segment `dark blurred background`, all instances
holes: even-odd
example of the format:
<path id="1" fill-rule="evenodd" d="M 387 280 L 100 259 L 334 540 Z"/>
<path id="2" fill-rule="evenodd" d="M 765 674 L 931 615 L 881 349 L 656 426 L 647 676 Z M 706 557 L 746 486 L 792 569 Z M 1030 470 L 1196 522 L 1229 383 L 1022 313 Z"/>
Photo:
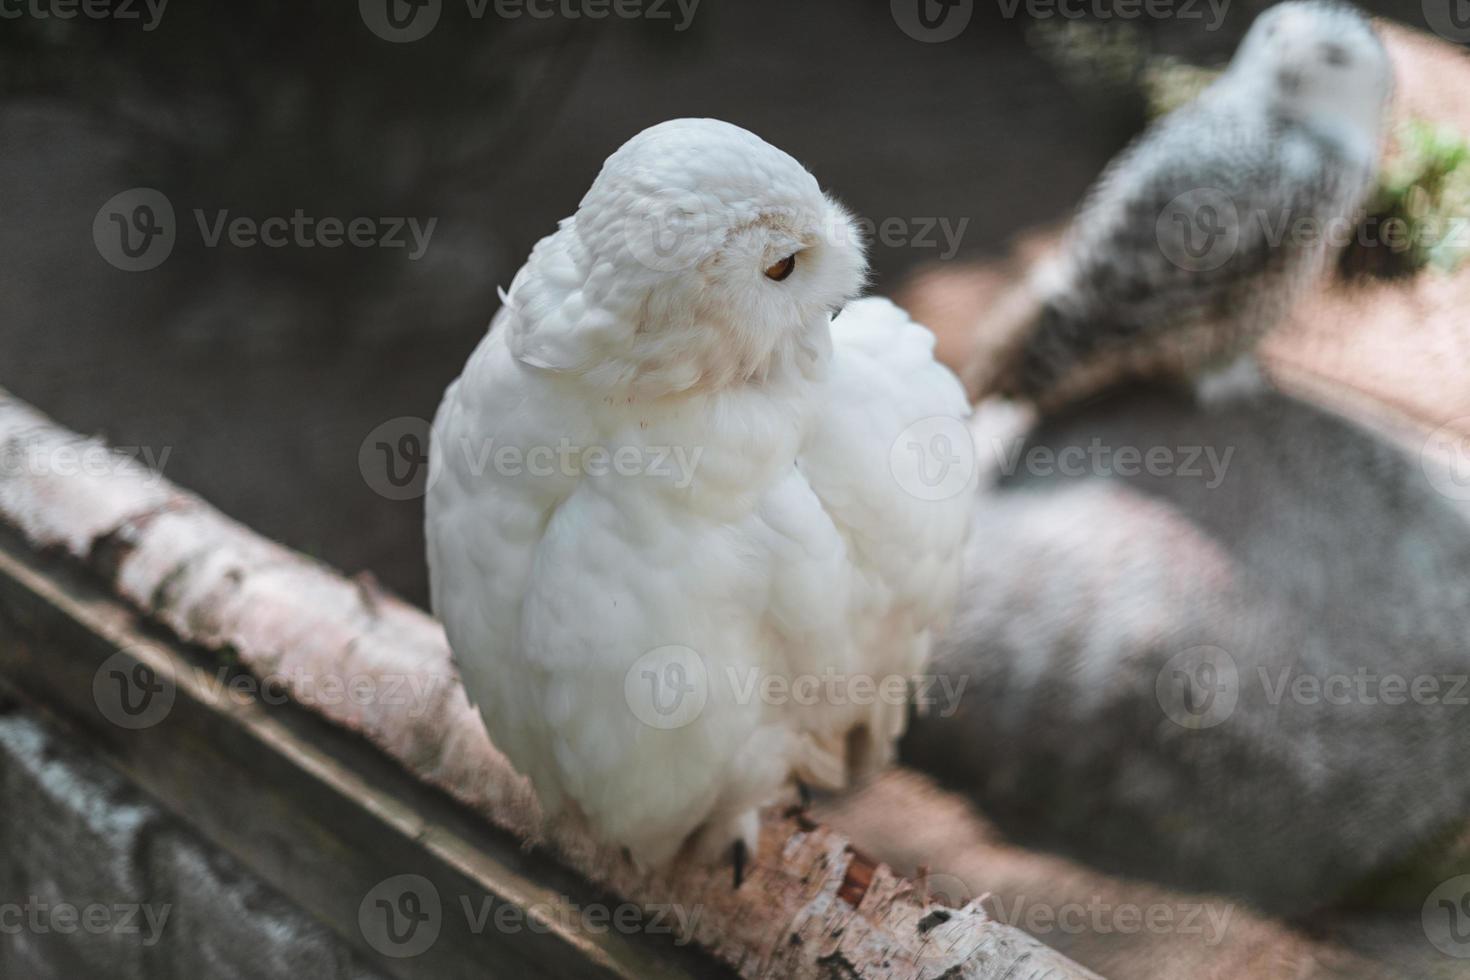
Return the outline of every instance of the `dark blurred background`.
<path id="1" fill-rule="evenodd" d="M 999 255 L 1021 231 L 1063 220 L 1105 161 L 1145 124 L 1145 107 L 1132 72 L 1139 53 L 1171 53 L 1198 63 L 1222 62 L 1265 0 L 1231 0 L 1221 13 L 1203 0 L 1180 0 L 1177 18 L 1108 17 L 1108 0 L 1089 0 L 1083 20 L 1046 16 L 1035 4 L 974 0 L 972 21 L 956 39 L 930 44 L 905 32 L 900 0 L 701 0 L 645 0 L 640 17 L 571 18 L 560 0 L 553 18 L 507 17 L 464 0 L 415 7 L 391 0 L 401 17 L 441 15 L 421 39 L 385 40 L 385 0 L 263 0 L 230 4 L 130 5 L 136 19 L 44 16 L 41 1 L 7 8 L 0 30 L 0 383 L 71 427 L 148 451 L 169 476 L 260 531 L 352 572 L 368 570 L 415 601 L 426 599 L 418 499 L 392 500 L 359 464 L 359 447 L 385 421 L 430 417 L 533 243 L 572 211 L 608 153 L 644 126 L 676 116 L 712 115 L 746 126 L 804 161 L 828 188 L 872 222 L 898 218 L 907 232 L 874 245 L 875 291 L 885 292 L 921 263 Z M 207 246 L 194 210 L 206 219 L 314 218 L 435 221 L 421 257 L 404 230 L 405 247 Z M 146 272 L 115 268 L 93 236 L 107 202 L 136 187 L 160 190 L 175 211 L 173 252 Z M 1420 0 L 1376 0 L 1371 10 L 1424 28 Z M 917 233 L 942 220 L 955 237 Z"/>

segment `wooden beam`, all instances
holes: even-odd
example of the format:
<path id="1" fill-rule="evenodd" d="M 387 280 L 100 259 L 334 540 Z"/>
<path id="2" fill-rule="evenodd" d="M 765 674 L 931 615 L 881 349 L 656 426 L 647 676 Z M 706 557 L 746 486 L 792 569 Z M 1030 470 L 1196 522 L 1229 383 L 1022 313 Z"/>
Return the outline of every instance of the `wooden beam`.
<path id="1" fill-rule="evenodd" d="M 415 780 L 360 741 L 294 705 L 271 705 L 252 695 L 237 671 L 147 631 L 132 613 L 55 558 L 43 561 L 26 552 L 13 533 L 0 533 L 0 681 L 10 692 L 38 705 L 217 846 L 229 852 L 394 975 L 409 978 L 479 978 L 487 975 L 618 978 L 719 976 L 723 971 L 703 954 L 659 940 L 643 920 L 628 932 L 594 933 L 575 924 L 583 910 L 616 908 L 617 903 Z M 442 903 L 438 938 L 423 954 L 402 960 L 374 948 L 360 925 L 363 900 L 384 880 L 402 873 L 430 880 Z M 171 700 L 166 716 L 142 729 L 118 728 L 123 688 L 96 682 L 113 671 L 130 672 L 140 666 L 164 681 Z"/>

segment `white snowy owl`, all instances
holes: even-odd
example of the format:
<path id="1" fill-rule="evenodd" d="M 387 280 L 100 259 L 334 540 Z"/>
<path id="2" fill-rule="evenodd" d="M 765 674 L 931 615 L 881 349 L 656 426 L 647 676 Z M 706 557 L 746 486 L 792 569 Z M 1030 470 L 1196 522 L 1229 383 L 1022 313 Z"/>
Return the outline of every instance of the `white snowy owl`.
<path id="1" fill-rule="evenodd" d="M 1353 7 L 1327 0 L 1293 0 L 1268 9 L 1255 21 L 1225 73 L 1197 98 L 1159 121 L 1107 168 L 1070 229 L 1060 255 L 1037 276 L 1038 309 L 1005 329 L 1007 357 L 982 343 L 983 354 L 966 372 L 973 391 L 980 395 L 998 392 L 1053 406 L 1085 396 L 1121 374 L 1187 374 L 1245 351 L 1277 322 L 1353 236 L 1375 179 L 1393 74 L 1386 50 L 1367 19 Z"/>
<path id="2" fill-rule="evenodd" d="M 464 682 L 496 744 L 532 782 L 546 810 L 579 818 L 603 841 L 622 845 L 645 868 L 666 864 L 685 848 L 703 860 L 734 850 L 738 882 L 743 849 L 755 846 L 757 808 L 782 796 L 794 782 L 837 788 L 854 773 L 885 762 L 907 719 L 901 685 L 926 662 L 932 629 L 953 601 L 970 502 L 968 493 L 929 493 L 939 468 L 963 457 L 927 458 L 925 437 L 968 413 L 959 380 L 932 359 L 932 336 L 886 300 L 854 300 L 864 281 L 866 261 L 849 217 L 793 158 L 738 127 L 711 120 L 678 120 L 644 131 L 611 156 L 575 215 L 536 246 L 486 336 L 447 392 L 437 417 L 426 522 L 434 608 L 445 624 Z"/>

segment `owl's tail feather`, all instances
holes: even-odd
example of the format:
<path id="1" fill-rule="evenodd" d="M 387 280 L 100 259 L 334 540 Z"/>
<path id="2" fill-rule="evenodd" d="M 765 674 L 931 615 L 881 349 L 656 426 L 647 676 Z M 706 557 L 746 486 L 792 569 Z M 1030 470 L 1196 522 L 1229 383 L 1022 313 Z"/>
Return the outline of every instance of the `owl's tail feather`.
<path id="1" fill-rule="evenodd" d="M 1181 322 L 1167 330 L 1150 330 L 1140 324 L 1104 315 L 1084 315 L 1037 295 L 1029 288 L 1019 287 L 1006 296 L 977 327 L 978 337 L 964 376 L 972 402 L 1000 396 L 1032 404 L 1044 415 L 1053 415 L 1125 382 L 1144 379 L 1179 380 L 1192 376 L 1229 346 L 1218 329 L 1180 317 Z"/>
<path id="2" fill-rule="evenodd" d="M 1127 376 L 1148 371 L 1138 331 L 1122 323 L 1101 322 L 1098 318 L 1079 316 L 1042 297 L 1026 285 L 1010 291 L 977 325 L 977 339 L 964 376 L 972 402 L 999 395 L 1033 404 L 1046 415 L 1094 395 Z"/>
<path id="3" fill-rule="evenodd" d="M 962 373 L 962 379 L 972 402 L 978 402 L 1012 388 L 1017 363 L 1040 322 L 1045 305 L 1028 283 L 1022 283 L 1002 293 L 996 303 L 982 314 L 975 326 L 973 343 Z"/>

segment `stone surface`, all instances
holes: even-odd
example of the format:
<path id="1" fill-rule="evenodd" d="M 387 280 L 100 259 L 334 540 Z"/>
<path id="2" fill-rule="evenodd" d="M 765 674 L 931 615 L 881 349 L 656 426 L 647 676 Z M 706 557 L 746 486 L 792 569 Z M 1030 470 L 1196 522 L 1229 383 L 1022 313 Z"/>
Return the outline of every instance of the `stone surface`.
<path id="1" fill-rule="evenodd" d="M 382 975 L 364 966 L 348 945 L 225 855 L 207 846 L 119 775 L 26 710 L 0 708 L 0 905 L 0 977 L 30 980 L 71 980 L 89 976 L 120 980 L 270 980 L 283 977 L 309 977 L 315 980 L 382 980 Z"/>

